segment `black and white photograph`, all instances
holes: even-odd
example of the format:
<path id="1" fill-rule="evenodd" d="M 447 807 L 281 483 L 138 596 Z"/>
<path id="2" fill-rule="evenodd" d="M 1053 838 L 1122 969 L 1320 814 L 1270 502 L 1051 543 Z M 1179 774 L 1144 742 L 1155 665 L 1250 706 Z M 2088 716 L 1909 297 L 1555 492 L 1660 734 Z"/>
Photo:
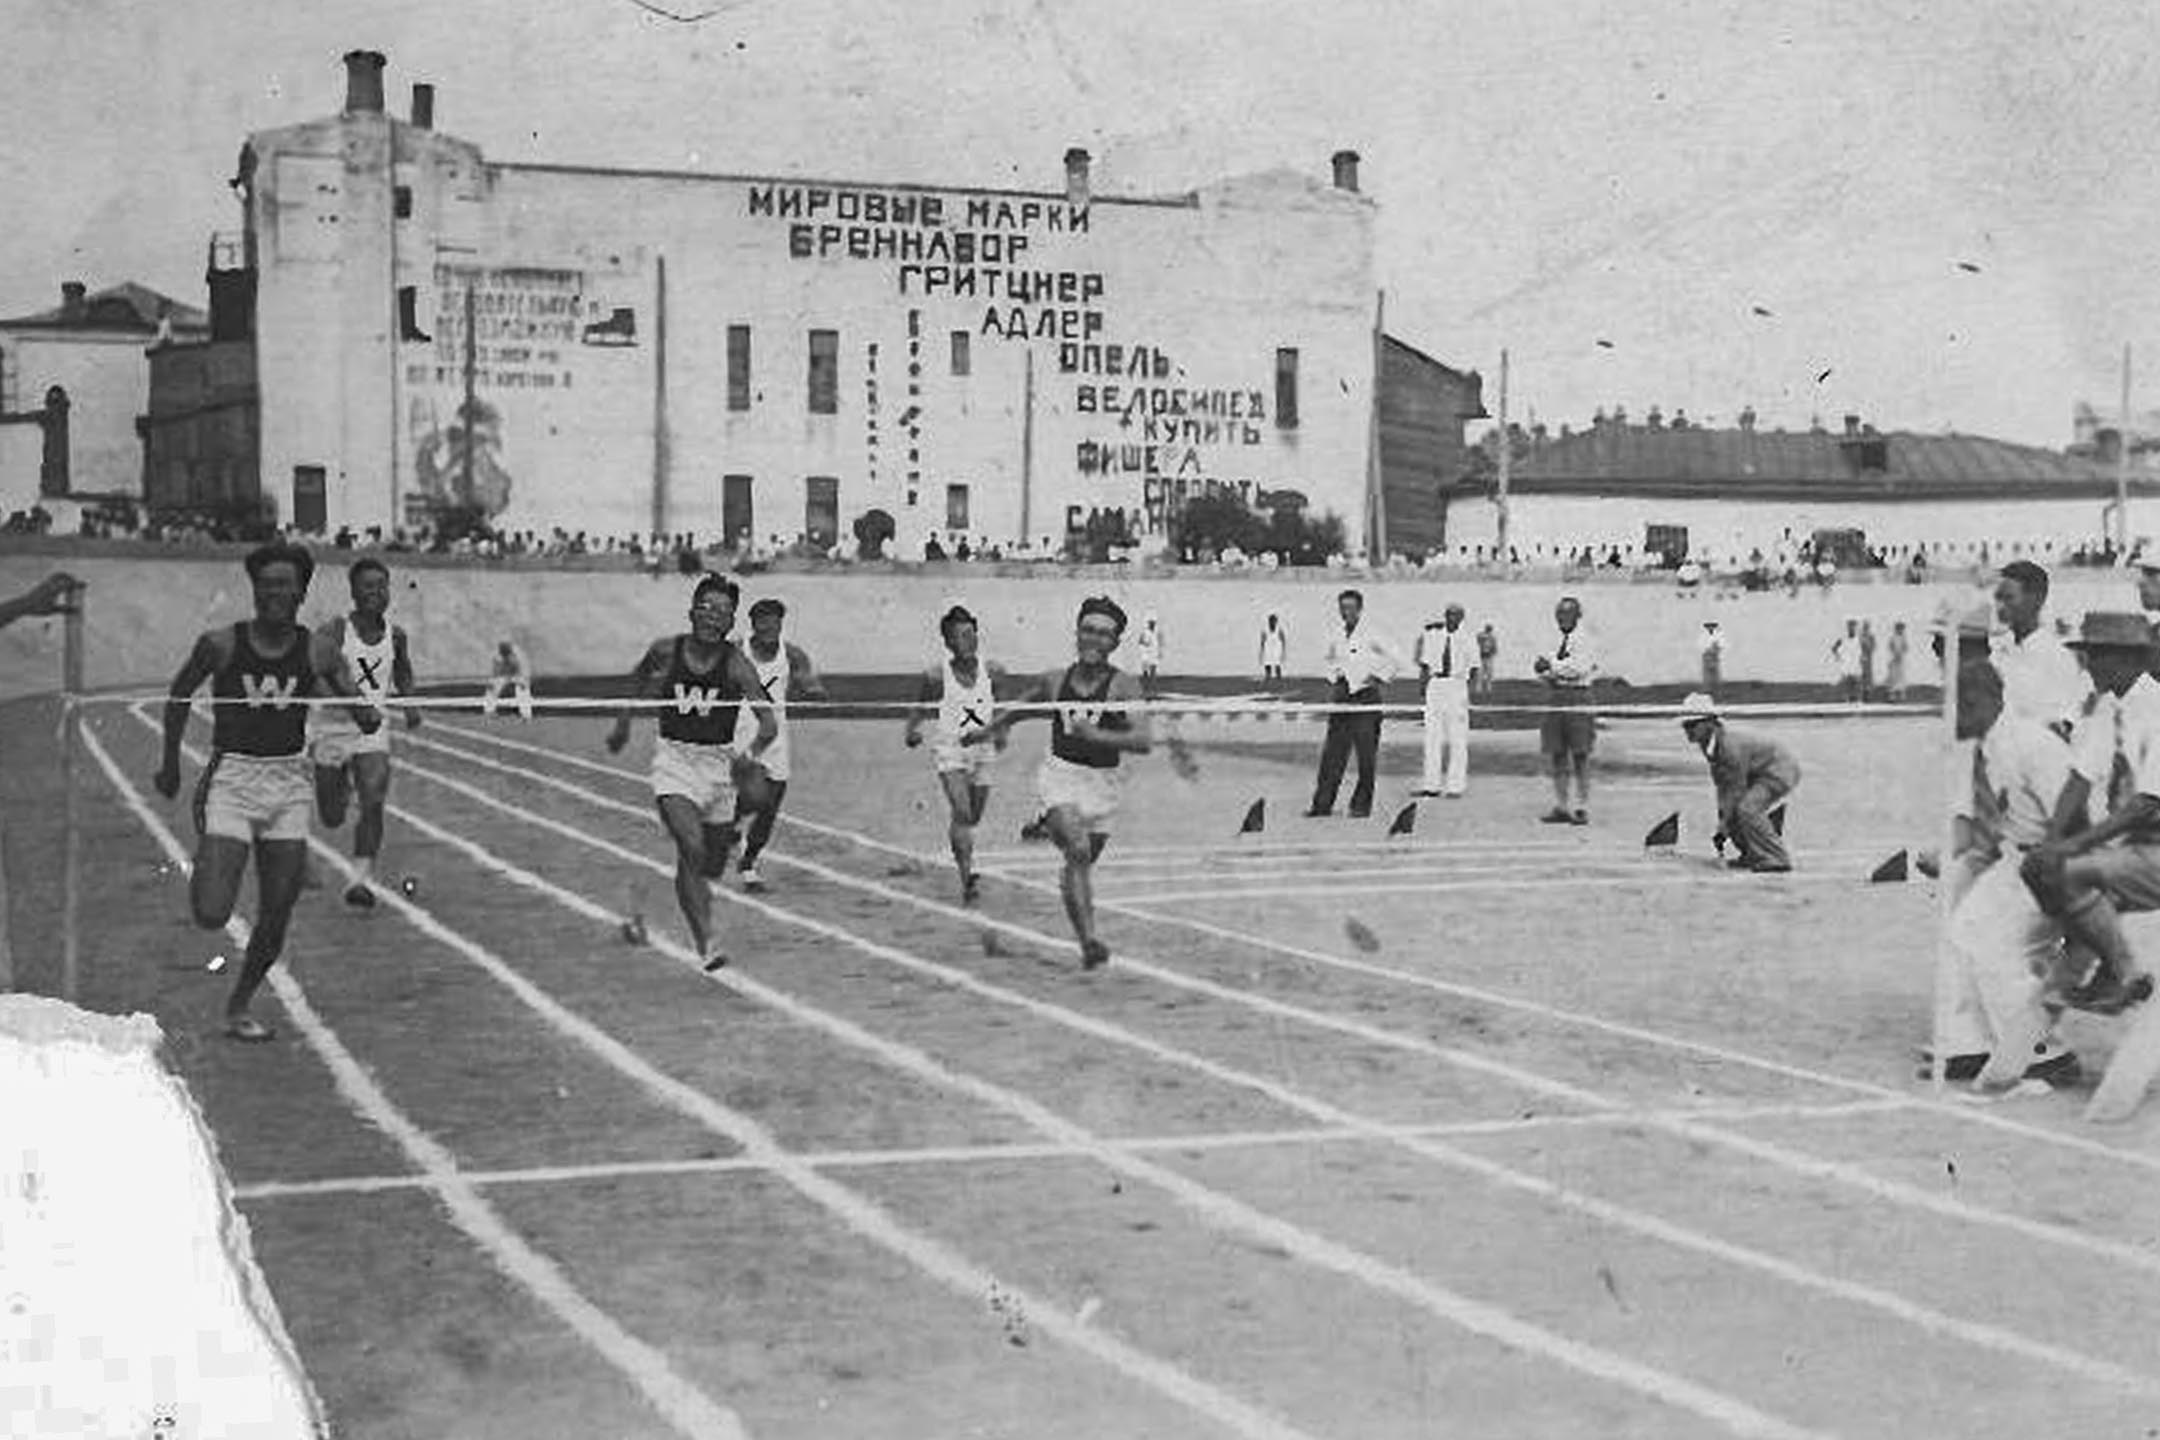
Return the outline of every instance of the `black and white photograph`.
<path id="1" fill-rule="evenodd" d="M 0 1431 L 29 1440 L 1678 1440 L 2139 1440 L 2160 1425 L 2160 125 L 2160 26 L 2135 0 L 1981 0 L 1954 8 L 1728 0 L 1168 0 L 0 1 L 0 913 Z"/>

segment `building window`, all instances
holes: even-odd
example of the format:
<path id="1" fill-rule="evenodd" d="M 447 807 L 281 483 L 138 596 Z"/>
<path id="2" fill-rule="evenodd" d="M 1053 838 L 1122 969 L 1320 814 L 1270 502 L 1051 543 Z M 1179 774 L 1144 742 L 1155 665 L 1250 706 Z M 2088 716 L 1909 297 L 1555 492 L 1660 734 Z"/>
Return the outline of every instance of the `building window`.
<path id="1" fill-rule="evenodd" d="M 809 366 L 808 371 L 809 411 L 814 414 L 836 414 L 838 390 L 838 332 L 830 330 L 811 330 L 809 334 Z"/>
<path id="2" fill-rule="evenodd" d="M 398 219 L 411 219 L 413 212 L 413 193 L 411 187 L 406 185 L 398 185 L 393 187 L 393 205 L 394 217 Z"/>
<path id="3" fill-rule="evenodd" d="M 406 342 L 432 342 L 432 337 L 421 328 L 418 312 L 418 286 L 402 286 L 397 290 L 400 340 Z"/>
<path id="4" fill-rule="evenodd" d="M 950 373 L 954 376 L 968 376 L 971 372 L 971 335 L 967 330 L 955 330 L 950 333 Z"/>
<path id="5" fill-rule="evenodd" d="M 727 409 L 738 412 L 749 410 L 751 401 L 751 330 L 749 325 L 729 325 L 727 332 Z"/>
<path id="6" fill-rule="evenodd" d="M 838 478 L 814 476 L 807 478 L 804 533 L 811 545 L 827 550 L 838 541 Z"/>
<path id="7" fill-rule="evenodd" d="M 326 528 L 327 518 L 326 495 L 326 469 L 321 466 L 295 466 L 293 473 L 292 515 L 295 527 L 304 533 L 319 534 Z M 194 468 L 191 463 L 191 476 Z"/>
<path id="8" fill-rule="evenodd" d="M 1275 391 L 1275 421 L 1277 429 L 1295 429 L 1298 425 L 1298 369 L 1299 351 L 1294 348 L 1278 348 L 1276 356 Z"/>
<path id="9" fill-rule="evenodd" d="M 970 531 L 969 502 L 969 487 L 965 484 L 949 484 L 946 488 L 946 529 L 964 532 Z"/>
<path id="10" fill-rule="evenodd" d="M 731 473 L 723 477 L 723 535 L 725 544 L 732 547 L 748 547 L 755 537 L 755 519 L 752 476 Z"/>

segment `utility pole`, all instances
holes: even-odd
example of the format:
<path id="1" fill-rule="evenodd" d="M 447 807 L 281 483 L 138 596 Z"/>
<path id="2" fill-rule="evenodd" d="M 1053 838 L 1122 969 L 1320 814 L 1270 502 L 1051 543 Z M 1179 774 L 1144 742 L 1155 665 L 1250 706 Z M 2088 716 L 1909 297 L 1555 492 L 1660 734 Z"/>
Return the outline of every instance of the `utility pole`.
<path id="1" fill-rule="evenodd" d="M 2117 549 L 2119 554 L 2127 555 L 2131 540 L 2128 476 L 2129 455 L 2131 440 L 2131 383 L 2132 353 L 2130 344 L 2126 341 L 2123 348 L 2121 401 L 2116 476 Z"/>
<path id="2" fill-rule="evenodd" d="M 1024 379 L 1020 503 L 1018 540 L 1028 542 L 1032 533 L 1032 487 L 1035 387 L 1033 350 L 1030 346 L 1024 353 Z"/>
<path id="3" fill-rule="evenodd" d="M 1498 404 L 1499 446 L 1497 461 L 1497 529 L 1496 558 L 1505 565 L 1510 545 L 1510 503 L 1511 441 L 1508 424 L 1509 352 L 1504 348 L 1501 355 Z"/>
<path id="4" fill-rule="evenodd" d="M 667 289 L 664 253 L 655 258 L 654 323 L 653 462 L 650 528 L 654 536 L 668 533 L 670 495 L 669 488 L 671 458 L 667 398 Z"/>
<path id="5" fill-rule="evenodd" d="M 1367 531 L 1365 548 L 1368 564 L 1377 567 L 1386 563 L 1388 553 L 1387 516 L 1385 493 L 1385 472 L 1381 454 L 1382 439 L 1380 413 L 1384 353 L 1385 293 L 1382 289 L 1377 298 L 1372 337 L 1371 389 L 1369 394 L 1367 476 Z"/>
<path id="6" fill-rule="evenodd" d="M 470 504 L 473 496 L 474 430 L 477 417 L 476 373 L 477 363 L 476 334 L 476 295 L 480 272 L 476 269 L 467 272 L 464 300 L 463 394 L 460 425 L 462 490 L 459 504 Z"/>

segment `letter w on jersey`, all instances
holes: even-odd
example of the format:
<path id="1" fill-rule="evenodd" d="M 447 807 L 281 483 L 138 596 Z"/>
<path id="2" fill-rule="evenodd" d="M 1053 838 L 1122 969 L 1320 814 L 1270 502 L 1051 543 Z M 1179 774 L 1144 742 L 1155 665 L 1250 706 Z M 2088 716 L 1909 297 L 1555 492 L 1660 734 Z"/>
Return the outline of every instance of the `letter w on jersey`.
<path id="1" fill-rule="evenodd" d="M 674 687 L 674 705 L 677 713 L 683 715 L 695 714 L 698 718 L 707 718 L 712 710 L 722 699 L 721 692 L 717 688 L 687 685 L 678 682 Z"/>
<path id="2" fill-rule="evenodd" d="M 244 674 L 240 678 L 245 704 L 251 709 L 269 708 L 275 710 L 282 710 L 296 698 L 298 677 Z"/>

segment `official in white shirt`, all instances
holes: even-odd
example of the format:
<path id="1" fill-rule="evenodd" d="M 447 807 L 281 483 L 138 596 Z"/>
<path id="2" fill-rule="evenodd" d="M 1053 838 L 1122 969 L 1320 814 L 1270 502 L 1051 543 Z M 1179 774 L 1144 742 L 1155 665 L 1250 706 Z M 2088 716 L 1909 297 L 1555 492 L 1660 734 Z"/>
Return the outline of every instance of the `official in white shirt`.
<path id="1" fill-rule="evenodd" d="M 1443 618 L 1430 621 L 1421 632 L 1414 655 L 1424 684 L 1424 750 L 1422 783 L 1417 795 L 1461 797 L 1465 792 L 1470 738 L 1469 705 L 1471 678 L 1479 664 L 1474 638 L 1463 628 L 1465 610 L 1459 603 L 1446 605 Z"/>
<path id="2" fill-rule="evenodd" d="M 1564 595 L 1555 608 L 1555 621 L 1560 636 L 1552 652 L 1535 657 L 1532 670 L 1547 683 L 1551 707 L 1541 727 L 1541 748 L 1549 763 L 1555 801 L 1553 809 L 1540 818 L 1546 823 L 1588 824 L 1589 760 L 1595 742 L 1596 718 L 1589 708 L 1592 683 L 1599 669 L 1591 643 L 1581 626 L 1582 606 L 1577 598 Z"/>
<path id="3" fill-rule="evenodd" d="M 1350 753 L 1355 750 L 1359 771 L 1348 812 L 1354 819 L 1370 815 L 1375 784 L 1381 719 L 1382 684 L 1405 668 L 1400 654 L 1382 638 L 1362 626 L 1363 596 L 1358 590 L 1345 590 L 1337 597 L 1342 626 L 1324 652 L 1333 704 L 1358 708 L 1331 710 L 1308 818 L 1331 816 Z"/>
<path id="4" fill-rule="evenodd" d="M 2019 560 L 2002 568 L 1993 595 L 1996 619 L 2006 628 L 1991 640 L 1992 661 L 2002 678 L 2006 709 L 2013 715 L 2055 727 L 2064 734 L 2083 706 L 2091 686 L 2083 666 L 2041 615 L 2050 589 L 2049 573 L 2035 562 Z"/>

